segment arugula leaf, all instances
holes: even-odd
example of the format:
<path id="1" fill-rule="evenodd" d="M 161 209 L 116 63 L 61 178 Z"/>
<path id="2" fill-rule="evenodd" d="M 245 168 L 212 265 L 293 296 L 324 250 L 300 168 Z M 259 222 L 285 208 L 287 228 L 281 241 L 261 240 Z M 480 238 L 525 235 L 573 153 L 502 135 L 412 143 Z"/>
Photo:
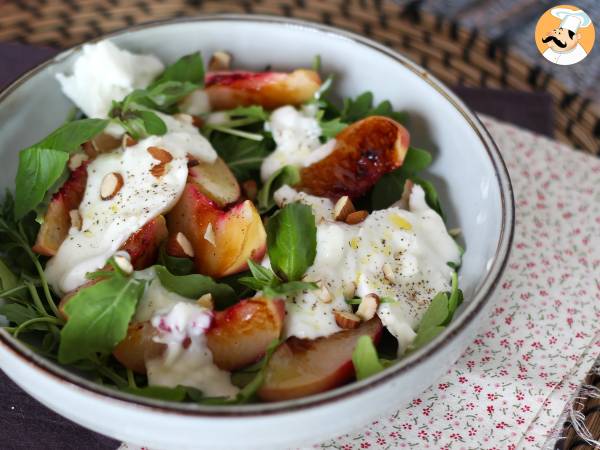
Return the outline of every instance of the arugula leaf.
<path id="1" fill-rule="evenodd" d="M 6 317 L 9 321 L 19 326 L 26 322 L 40 317 L 40 313 L 31 306 L 29 305 L 24 305 L 17 303 L 7 303 L 5 304 L 0 304 L 0 314 Z M 31 325 L 27 328 L 28 330 L 47 331 L 47 326 L 43 323 L 36 323 Z"/>
<path id="2" fill-rule="evenodd" d="M 210 140 L 213 147 L 219 155 L 227 164 L 230 169 L 238 179 L 243 180 L 253 177 L 259 170 L 263 161 L 273 149 L 274 143 L 272 139 L 265 139 L 261 141 L 255 141 L 232 135 L 219 132 L 215 132 L 210 134 Z"/>
<path id="3" fill-rule="evenodd" d="M 192 260 L 188 258 L 183 258 L 172 256 L 167 253 L 164 245 L 161 245 L 159 252 L 157 263 L 163 266 L 171 273 L 178 276 L 187 275 L 191 274 L 194 270 L 194 264 Z"/>
<path id="4" fill-rule="evenodd" d="M 377 115 L 385 116 L 402 123 L 406 122 L 407 114 L 400 112 L 395 112 L 390 102 L 386 100 L 374 107 L 373 106 L 373 94 L 368 91 L 361 94 L 354 99 L 350 98 L 345 99 L 340 118 L 342 122 L 350 123 L 358 121 L 370 116 Z"/>
<path id="5" fill-rule="evenodd" d="M 253 119 L 257 121 L 266 121 L 269 117 L 269 115 L 262 106 L 256 105 L 249 106 L 242 106 L 229 110 L 223 112 L 230 118 L 238 118 Z"/>
<path id="6" fill-rule="evenodd" d="M 423 189 L 425 193 L 425 199 L 428 205 L 434 210 L 445 220 L 445 216 L 442 209 L 438 194 L 433 184 L 430 182 L 421 178 L 413 177 L 412 180 L 416 183 L 420 185 Z"/>
<path id="7" fill-rule="evenodd" d="M 336 118 L 328 121 L 320 121 L 319 123 L 321 130 L 321 137 L 328 139 L 335 138 L 340 132 L 348 126 L 348 124 L 341 121 L 340 118 Z"/>
<path id="8" fill-rule="evenodd" d="M 277 211 L 268 221 L 266 225 L 268 253 L 272 269 L 283 281 L 293 281 L 300 280 L 308 268 L 313 264 L 316 254 L 316 229 L 315 218 L 311 207 L 298 203 L 292 203 Z"/>
<path id="9" fill-rule="evenodd" d="M 164 71 L 151 85 L 152 86 L 169 81 L 187 82 L 194 83 L 198 88 L 202 88 L 204 85 L 204 63 L 200 52 L 193 53 L 183 56 L 174 63 L 168 66 Z"/>
<path id="10" fill-rule="evenodd" d="M 253 277 L 241 277 L 238 282 L 245 286 L 257 291 L 262 291 L 267 298 L 279 298 L 283 296 L 288 296 L 303 291 L 318 289 L 317 283 L 297 281 L 282 282 L 272 270 L 257 264 L 251 260 L 248 260 L 248 264 Z"/>
<path id="11" fill-rule="evenodd" d="M 264 213 L 275 207 L 275 202 L 272 194 L 285 184 L 292 186 L 296 184 L 300 181 L 300 173 L 298 168 L 294 166 L 286 165 L 272 174 L 262 187 L 258 193 L 257 200 L 259 212 Z"/>
<path id="12" fill-rule="evenodd" d="M 236 295 L 233 289 L 229 285 L 215 282 L 211 277 L 198 274 L 192 274 L 180 276 L 174 275 L 162 266 L 154 266 L 154 270 L 162 285 L 168 290 L 187 298 L 196 299 L 205 294 L 210 293 L 219 309 L 222 309 L 233 304 L 237 301 Z"/>
<path id="13" fill-rule="evenodd" d="M 385 368 L 378 358 L 378 354 L 371 338 L 365 335 L 359 338 L 352 354 L 352 360 L 356 374 L 357 380 L 361 380 L 371 376 L 381 371 Z"/>
<path id="14" fill-rule="evenodd" d="M 399 168 L 391 172 L 384 175 L 376 184 L 373 189 L 371 196 L 372 207 L 375 209 L 386 209 L 401 198 L 406 180 L 413 177 L 416 173 L 425 169 L 431 164 L 432 158 L 430 153 L 425 150 L 414 147 L 409 147 L 403 165 Z"/>
<path id="15" fill-rule="evenodd" d="M 14 273 L 10 270 L 4 261 L 0 258 L 0 291 L 6 291 L 15 288 L 18 284 L 18 279 Z"/>
<path id="16" fill-rule="evenodd" d="M 16 219 L 20 219 L 37 206 L 43 200 L 46 193 L 62 175 L 67 163 L 70 153 L 78 149 L 80 145 L 94 137 L 104 129 L 108 123 L 108 120 L 92 119 L 82 119 L 65 124 L 38 143 L 21 151 L 19 155 L 19 166 L 16 178 L 16 190 L 15 213 Z"/>
<path id="17" fill-rule="evenodd" d="M 452 275 L 452 287 L 450 293 L 442 292 L 438 293 L 432 300 L 430 305 L 426 311 L 418 327 L 416 336 L 410 347 L 410 351 L 414 351 L 428 343 L 444 330 L 445 326 L 450 323 L 456 310 L 463 300 L 463 293 L 458 287 L 458 276 L 455 271 Z"/>
<path id="18" fill-rule="evenodd" d="M 319 287 L 316 283 L 312 282 L 294 281 L 291 281 L 283 283 L 266 286 L 263 291 L 263 292 L 267 298 L 279 298 L 283 296 L 286 297 L 300 292 L 318 289 Z"/>
<path id="19" fill-rule="evenodd" d="M 111 352 L 117 344 L 125 338 L 129 322 L 133 316 L 136 306 L 144 291 L 145 282 L 129 277 L 125 277 L 118 271 L 113 271 L 109 277 L 89 286 L 79 290 L 64 307 L 69 319 L 61 332 L 61 337 L 58 355 L 58 359 L 61 364 L 67 364 L 90 357 L 97 353 L 105 354 Z"/>
<path id="20" fill-rule="evenodd" d="M 157 386 L 135 387 L 128 386 L 121 388 L 122 391 L 135 395 L 154 399 L 177 402 L 181 402 L 185 400 L 187 395 L 187 388 L 181 386 L 173 387 Z"/>

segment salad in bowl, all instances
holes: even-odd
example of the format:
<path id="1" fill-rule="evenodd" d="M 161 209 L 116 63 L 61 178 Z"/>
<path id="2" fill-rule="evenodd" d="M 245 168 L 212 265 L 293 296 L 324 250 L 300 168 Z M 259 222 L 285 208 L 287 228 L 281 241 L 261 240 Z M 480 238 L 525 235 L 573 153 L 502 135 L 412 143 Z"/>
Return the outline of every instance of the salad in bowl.
<path id="1" fill-rule="evenodd" d="M 14 195 L 7 192 L 0 220 L 0 293 L 5 329 L 44 356 L 106 386 L 143 397 L 215 405 L 281 401 L 309 396 L 376 374 L 431 341 L 448 325 L 464 298 L 457 281 L 463 250 L 456 240 L 459 230 L 448 229 L 435 187 L 424 173 L 433 159 L 429 151 L 411 146 L 407 115 L 394 109 L 388 100 L 376 104 L 370 91 L 338 103 L 331 94 L 336 79 L 321 72 L 318 56 L 310 69 L 253 72 L 234 68 L 235 56 L 223 51 L 213 53 L 206 68 L 201 53 L 188 54 L 167 67 L 156 56 L 131 53 L 106 40 L 85 46 L 70 72 L 56 74 L 57 86 L 75 105 L 72 117 L 45 139 L 21 151 Z"/>

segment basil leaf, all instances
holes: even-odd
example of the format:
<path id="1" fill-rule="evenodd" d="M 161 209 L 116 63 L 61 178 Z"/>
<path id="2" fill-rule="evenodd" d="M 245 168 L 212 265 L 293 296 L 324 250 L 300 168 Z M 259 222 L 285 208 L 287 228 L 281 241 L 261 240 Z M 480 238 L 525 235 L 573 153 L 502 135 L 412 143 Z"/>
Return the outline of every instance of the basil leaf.
<path id="1" fill-rule="evenodd" d="M 144 282 L 123 276 L 114 271 L 111 276 L 90 286 L 80 289 L 65 306 L 65 311 L 69 319 L 61 332 L 61 337 L 58 355 L 58 359 L 61 364 L 68 364 L 88 357 L 96 353 L 106 354 L 111 352 L 117 344 L 126 337 L 128 325 L 135 311 L 136 306 L 144 291 Z"/>
<path id="2" fill-rule="evenodd" d="M 145 96 L 142 101 L 142 104 L 150 105 L 154 109 L 161 111 L 170 112 L 172 107 L 175 105 L 186 96 L 197 89 L 198 85 L 189 82 L 167 81 L 148 88 L 145 92 Z"/>
<path id="3" fill-rule="evenodd" d="M 318 289 L 320 287 L 315 283 L 311 282 L 295 281 L 289 281 L 291 282 L 269 285 L 263 288 L 263 292 L 267 298 L 277 298 L 290 296 L 300 292 Z"/>
<path id="4" fill-rule="evenodd" d="M 268 211 L 274 207 L 275 203 L 273 197 L 273 193 L 285 184 L 292 186 L 296 184 L 300 181 L 300 173 L 298 167 L 286 165 L 272 174 L 262 187 L 258 193 L 257 199 L 259 212 L 263 213 Z"/>
<path id="5" fill-rule="evenodd" d="M 150 111 L 140 111 L 136 114 L 138 114 L 140 118 L 143 122 L 145 130 L 145 135 L 164 135 L 167 131 L 167 127 L 163 120 L 155 113 Z"/>
<path id="6" fill-rule="evenodd" d="M 268 253 L 273 271 L 284 281 L 293 281 L 300 280 L 308 268 L 313 264 L 316 254 L 316 228 L 314 215 L 310 206 L 297 203 L 291 203 L 275 213 L 268 221 L 266 225 Z"/>
<path id="7" fill-rule="evenodd" d="M 167 253 L 164 245 L 162 245 L 159 250 L 159 253 L 157 263 L 163 266 L 171 273 L 179 276 L 191 274 L 194 270 L 194 264 L 192 260 L 188 258 L 183 258 L 172 256 Z"/>
<path id="8" fill-rule="evenodd" d="M 255 279 L 267 285 L 275 281 L 276 277 L 274 273 L 269 269 L 258 264 L 252 260 L 248 260 L 248 265 L 251 272 Z"/>
<path id="9" fill-rule="evenodd" d="M 102 119 L 81 119 L 66 123 L 39 142 L 31 147 L 59 150 L 70 153 L 76 151 L 84 143 L 90 140 L 105 129 L 109 121 Z"/>
<path id="10" fill-rule="evenodd" d="M 135 395 L 154 399 L 177 402 L 181 402 L 184 401 L 187 395 L 187 389 L 181 386 L 173 387 L 157 386 L 135 387 L 130 387 L 128 386 L 121 389 L 123 391 Z"/>
<path id="11" fill-rule="evenodd" d="M 274 148 L 274 143 L 272 139 L 264 139 L 260 141 L 251 140 L 229 134 L 219 132 L 215 132 L 210 134 L 210 140 L 213 147 L 219 155 L 227 164 L 237 178 L 241 180 L 250 178 L 257 174 L 263 161 Z"/>
<path id="12" fill-rule="evenodd" d="M 379 360 L 377 351 L 371 338 L 365 335 L 359 338 L 352 354 L 352 358 L 357 380 L 361 380 L 371 376 L 385 369 Z"/>
<path id="13" fill-rule="evenodd" d="M 155 272 L 161 283 L 166 289 L 177 294 L 187 298 L 196 299 L 205 294 L 210 293 L 212 296 L 219 310 L 236 303 L 237 299 L 234 290 L 228 284 L 217 283 L 210 277 L 198 274 L 194 274 L 179 276 L 171 274 L 164 266 L 154 266 Z"/>
<path id="14" fill-rule="evenodd" d="M 46 193 L 62 175 L 69 157 L 69 153 L 78 149 L 80 145 L 94 137 L 104 129 L 108 123 L 108 120 L 92 119 L 84 119 L 67 123 L 36 144 L 19 152 L 19 166 L 16 178 L 16 190 L 15 213 L 16 219 L 20 219 L 42 202 Z"/>
<path id="15" fill-rule="evenodd" d="M 45 148 L 37 148 L 33 147 L 23 150 L 19 155 L 19 167 L 16 178 L 16 191 L 15 216 L 19 219 L 38 205 L 43 200 L 47 190 L 61 177 L 70 155 L 64 151 Z"/>
<path id="16" fill-rule="evenodd" d="M 174 63 L 168 66 L 160 76 L 153 82 L 151 86 L 169 81 L 188 82 L 196 84 L 198 88 L 202 88 L 204 85 L 204 64 L 200 52 L 193 53 L 183 56 Z"/>
<path id="17" fill-rule="evenodd" d="M 415 147 L 410 146 L 408 150 L 402 165 L 398 170 L 400 170 L 409 177 L 414 175 L 419 172 L 424 170 L 430 166 L 432 161 L 432 155 L 428 151 Z"/>

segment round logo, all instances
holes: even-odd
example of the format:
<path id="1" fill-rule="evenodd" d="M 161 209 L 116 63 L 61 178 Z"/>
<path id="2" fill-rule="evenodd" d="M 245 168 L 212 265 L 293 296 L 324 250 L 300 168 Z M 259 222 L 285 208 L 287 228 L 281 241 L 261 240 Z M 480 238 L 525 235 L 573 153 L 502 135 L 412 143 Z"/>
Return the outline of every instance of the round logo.
<path id="1" fill-rule="evenodd" d="M 595 37 L 594 25 L 586 12 L 575 6 L 569 5 L 560 5 L 549 9 L 538 20 L 535 31 L 535 42 L 538 49 L 545 59 L 557 65 L 571 65 L 582 61 L 593 48 Z"/>

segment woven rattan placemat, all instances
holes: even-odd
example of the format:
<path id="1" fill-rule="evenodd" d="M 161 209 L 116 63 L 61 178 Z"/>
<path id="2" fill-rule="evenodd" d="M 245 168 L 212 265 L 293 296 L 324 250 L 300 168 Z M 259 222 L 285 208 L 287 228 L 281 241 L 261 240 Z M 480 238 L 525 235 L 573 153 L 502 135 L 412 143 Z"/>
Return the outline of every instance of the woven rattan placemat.
<path id="1" fill-rule="evenodd" d="M 418 1 L 402 7 L 390 1 L 364 0 L 252 0 L 240 1 L 218 0 L 209 1 L 193 0 L 15 0 L 8 2 L 0 2 L 0 41 L 18 41 L 64 48 L 121 28 L 148 21 L 203 14 L 238 13 L 281 15 L 328 24 L 367 36 L 401 52 L 429 70 L 446 84 L 531 91 L 541 90 L 549 92 L 554 99 L 555 138 L 591 153 L 600 155 L 600 105 L 567 89 L 539 66 L 531 64 L 501 44 L 488 40 L 476 30 L 468 31 L 441 16 L 434 16 L 420 10 Z M 582 406 L 584 413 L 589 413 L 587 423 L 594 437 L 600 436 L 600 401 L 592 400 Z M 566 423 L 565 432 L 566 438 L 556 445 L 563 449 L 587 448 Z M 590 375 L 589 382 L 600 382 L 600 377 Z"/>

